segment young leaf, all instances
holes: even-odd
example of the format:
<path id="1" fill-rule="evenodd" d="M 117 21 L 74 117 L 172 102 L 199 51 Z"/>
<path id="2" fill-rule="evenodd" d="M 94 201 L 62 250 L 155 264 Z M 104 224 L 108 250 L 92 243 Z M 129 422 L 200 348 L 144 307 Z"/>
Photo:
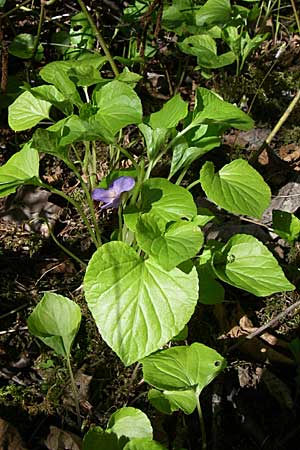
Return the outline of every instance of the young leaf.
<path id="1" fill-rule="evenodd" d="M 148 398 L 150 402 L 154 407 L 160 411 L 165 414 L 171 414 L 175 411 L 182 410 L 186 414 L 191 414 L 195 410 L 196 406 L 196 398 L 194 393 L 192 390 L 174 391 L 160 391 L 155 389 L 151 389 L 148 393 Z"/>
<path id="2" fill-rule="evenodd" d="M 142 107 L 140 99 L 132 88 L 128 85 L 119 81 L 115 80 L 107 84 L 95 93 L 94 100 L 96 105 L 99 109 L 95 116 L 95 122 L 97 122 L 99 127 L 103 128 L 105 133 L 112 139 L 113 139 L 116 133 L 126 126 L 132 124 L 139 124 L 142 120 Z"/>
<path id="3" fill-rule="evenodd" d="M 153 129 L 145 124 L 141 123 L 138 127 L 143 135 L 145 140 L 147 151 L 148 156 L 150 160 L 154 160 L 155 158 L 166 143 L 169 133 L 170 135 L 170 130 L 166 128 L 157 128 Z"/>
<path id="4" fill-rule="evenodd" d="M 145 381 L 158 389 L 170 391 L 179 390 L 193 390 L 198 396 L 205 387 L 226 367 L 226 362 L 224 358 L 213 349 L 196 342 L 189 346 L 179 346 L 157 352 L 145 358 L 141 361 L 143 366 L 143 376 Z"/>
<path id="5" fill-rule="evenodd" d="M 194 268 L 187 274 L 176 268 L 168 273 L 151 258 L 144 260 L 128 245 L 122 242 L 111 242 L 104 245 L 95 252 L 88 266 L 84 281 L 84 289 L 87 302 L 102 337 L 119 356 L 125 364 L 129 365 L 156 350 L 181 331 L 192 315 L 198 298 L 198 283 L 196 269 Z"/>
<path id="6" fill-rule="evenodd" d="M 130 440 L 125 446 L 123 450 L 166 450 L 166 447 L 155 441 L 151 440 L 147 438 L 136 438 L 131 440 Z"/>
<path id="7" fill-rule="evenodd" d="M 180 120 L 184 119 L 188 113 L 188 104 L 181 98 L 180 94 L 175 95 L 175 96 L 165 103 L 161 110 L 151 114 L 149 124 L 153 129 L 158 128 L 171 128 L 176 127 Z"/>
<path id="8" fill-rule="evenodd" d="M 166 229 L 165 221 L 152 213 L 148 213 L 141 216 L 137 223 L 136 232 L 136 236 L 137 242 L 141 249 L 151 256 L 166 270 L 170 270 L 177 266 L 182 262 L 195 256 L 203 244 L 204 239 L 200 228 L 190 222 L 182 220 L 173 223 Z"/>
<path id="9" fill-rule="evenodd" d="M 108 431 L 103 430 L 100 426 L 96 426 L 91 428 L 85 435 L 83 441 L 82 450 L 121 450 L 124 448 L 119 446 L 118 438 L 115 434 Z"/>
<path id="10" fill-rule="evenodd" d="M 209 26 L 218 25 L 223 25 L 230 21 L 231 15 L 231 6 L 229 0 L 208 0 L 196 13 L 196 23 L 198 27 L 202 27 L 205 25 Z"/>
<path id="11" fill-rule="evenodd" d="M 19 95 L 16 99 L 8 108 L 8 122 L 10 127 L 15 131 L 21 131 L 26 130 L 33 127 L 38 124 L 41 120 L 45 119 L 49 119 L 49 114 L 51 106 L 51 103 L 37 98 L 29 91 L 26 91 Z"/>
<path id="12" fill-rule="evenodd" d="M 39 177 L 39 157 L 38 152 L 27 143 L 24 146 L 21 151 L 14 154 L 4 165 L 0 167 L 0 197 L 3 197 L 15 192 L 18 187 L 25 184 L 39 185 L 40 182 Z"/>
<path id="13" fill-rule="evenodd" d="M 134 438 L 145 438 L 152 439 L 153 435 L 151 423 L 146 414 L 138 409 L 131 407 L 123 407 L 112 414 L 110 418 L 108 423 L 107 428 L 118 437 L 120 444 L 124 445 L 126 441 L 130 440 Z"/>
<path id="14" fill-rule="evenodd" d="M 16 36 L 10 44 L 8 49 L 9 53 L 19 58 L 25 59 L 29 59 L 33 57 L 33 52 L 35 45 L 36 37 L 27 33 L 23 33 Z M 36 60 L 41 60 L 43 56 L 43 46 L 39 43 L 35 57 Z"/>
<path id="15" fill-rule="evenodd" d="M 175 221 L 182 218 L 192 219 L 197 213 L 197 209 L 192 196 L 187 190 L 180 186 L 173 184 L 167 180 L 162 178 L 153 178 L 148 180 L 143 184 L 141 192 L 142 201 L 141 212 L 145 213 L 151 211 L 166 221 L 164 222 Z"/>
<path id="16" fill-rule="evenodd" d="M 284 239 L 293 244 L 295 240 L 299 237 L 300 231 L 300 220 L 293 214 L 285 211 L 277 210 L 272 210 L 273 220 L 273 224 L 274 232 Z"/>
<path id="17" fill-rule="evenodd" d="M 28 319 L 28 328 L 31 333 L 50 347 L 58 354 L 69 357 L 72 344 L 80 326 L 81 318 L 81 312 L 79 306 L 69 299 L 61 295 L 55 294 L 47 291 L 38 305 L 34 309 Z"/>
<path id="18" fill-rule="evenodd" d="M 236 106 L 229 103 L 223 100 L 215 93 L 204 88 L 198 88 L 196 92 L 196 102 L 193 114 L 193 119 L 190 126 L 196 126 L 203 123 L 224 125 L 224 129 L 232 127 L 243 130 L 248 130 L 254 127 L 254 121 L 246 114 Z"/>
<path id="19" fill-rule="evenodd" d="M 271 196 L 271 192 L 269 187 L 258 172 L 248 164 L 246 160 L 238 159 L 226 165 L 217 173 L 214 172 L 214 166 L 212 162 L 206 162 L 200 172 L 200 177 L 201 185 L 208 198 L 213 201 L 219 206 L 235 214 L 242 214 L 260 218 L 270 202 Z"/>
<path id="20" fill-rule="evenodd" d="M 216 252 L 213 258 L 213 268 L 216 274 L 222 281 L 249 292 L 260 297 L 270 295 L 277 292 L 294 290 L 295 288 L 286 278 L 282 270 L 277 261 L 270 251 L 257 239 L 251 235 L 235 234 L 220 251 Z"/>

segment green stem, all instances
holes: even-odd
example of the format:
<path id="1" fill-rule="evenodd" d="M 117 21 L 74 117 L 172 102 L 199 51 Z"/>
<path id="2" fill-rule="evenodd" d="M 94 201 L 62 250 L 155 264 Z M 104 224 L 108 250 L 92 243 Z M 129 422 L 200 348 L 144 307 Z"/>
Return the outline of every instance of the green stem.
<path id="1" fill-rule="evenodd" d="M 280 129 L 291 113 L 295 107 L 300 98 L 300 89 L 299 89 L 296 94 L 294 98 L 286 110 L 270 133 L 266 139 L 257 151 L 253 154 L 249 160 L 249 164 L 254 164 L 259 156 L 265 148 L 269 147 L 273 139 Z"/>
<path id="2" fill-rule="evenodd" d="M 127 157 L 132 163 L 135 168 L 135 169 L 139 170 L 139 166 L 134 159 L 130 153 L 125 149 L 119 145 L 118 144 L 114 144 L 119 150 L 119 151 Z"/>
<path id="3" fill-rule="evenodd" d="M 72 369 L 71 366 L 70 359 L 69 355 L 67 356 L 66 357 L 67 367 L 69 372 L 71 387 L 74 398 L 75 405 L 77 418 L 78 427 L 80 428 L 81 426 L 81 420 L 80 411 L 79 400 L 78 391 L 75 382 Z"/>
<path id="4" fill-rule="evenodd" d="M 175 184 L 177 185 L 181 185 L 180 184 L 182 180 L 186 174 L 188 169 L 188 167 L 187 167 L 185 168 L 184 168 L 177 179 Z"/>
<path id="5" fill-rule="evenodd" d="M 63 252 L 67 254 L 82 266 L 85 268 L 86 268 L 87 264 L 85 263 L 78 257 L 72 252 L 59 242 L 53 233 L 51 228 L 49 225 L 47 220 L 46 219 L 47 228 L 48 226 L 49 233 L 51 237 L 55 243 Z"/>
<path id="6" fill-rule="evenodd" d="M 82 188 L 85 194 L 88 205 L 90 210 L 92 221 L 94 227 L 94 231 L 93 233 L 95 237 L 96 241 L 96 247 L 97 247 L 101 246 L 102 242 L 101 241 L 101 237 L 97 219 L 95 213 L 93 202 L 89 191 L 86 185 L 86 184 L 82 178 L 76 167 L 73 163 L 68 163 L 69 166 L 79 180 Z"/>
<path id="7" fill-rule="evenodd" d="M 27 4 L 32 2 L 32 0 L 25 0 L 25 1 L 13 8 L 6 12 L 7 13 L 0 14 L 1 19 L 8 16 L 12 13 L 23 7 Z"/>
<path id="8" fill-rule="evenodd" d="M 300 22 L 299 17 L 296 6 L 294 0 L 290 0 L 291 2 L 292 7 L 293 9 L 294 15 L 296 22 L 299 34 L 300 32 Z"/>
<path id="9" fill-rule="evenodd" d="M 118 228 L 119 226 L 118 233 L 118 239 L 119 241 L 123 241 L 123 228 L 122 211 L 123 209 L 121 203 L 118 208 Z"/>
<path id="10" fill-rule="evenodd" d="M 34 46 L 32 54 L 32 59 L 33 61 L 37 52 L 40 38 L 44 16 L 45 10 L 45 2 L 46 1 L 42 0 L 40 2 L 41 5 L 40 10 L 39 21 L 38 25 L 37 34 L 34 41 Z"/>
<path id="11" fill-rule="evenodd" d="M 195 393 L 196 402 L 198 415 L 199 419 L 201 432 L 202 440 L 202 450 L 206 450 L 207 449 L 207 445 L 206 434 L 205 425 L 202 411 L 200 403 L 199 397 L 200 396 Z"/>
<path id="12" fill-rule="evenodd" d="M 65 199 L 65 200 L 73 205 L 80 215 L 84 223 L 88 230 L 92 240 L 95 246 L 97 247 L 99 246 L 94 232 L 91 226 L 85 213 L 80 204 L 71 197 L 64 193 L 64 192 L 57 189 L 52 186 L 42 182 L 39 182 L 39 186 L 44 188 L 57 195 Z"/>
<path id="13" fill-rule="evenodd" d="M 110 64 L 112 69 L 115 76 L 115 77 L 119 76 L 119 72 L 117 67 L 107 46 L 104 40 L 100 31 L 97 27 L 93 20 L 84 3 L 83 0 L 77 0 L 92 29 L 98 40 Z"/>
<path id="14" fill-rule="evenodd" d="M 200 184 L 200 178 L 197 180 L 196 180 L 189 185 L 188 185 L 186 189 L 189 191 L 190 190 L 195 186 L 199 184 Z"/>

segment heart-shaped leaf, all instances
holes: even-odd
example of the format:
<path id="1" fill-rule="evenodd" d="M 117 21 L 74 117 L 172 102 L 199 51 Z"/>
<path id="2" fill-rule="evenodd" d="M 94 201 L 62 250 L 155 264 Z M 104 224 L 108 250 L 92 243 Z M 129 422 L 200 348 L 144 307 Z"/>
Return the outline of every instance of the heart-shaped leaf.
<path id="1" fill-rule="evenodd" d="M 282 270 L 277 261 L 270 251 L 257 239 L 250 235 L 237 234 L 230 239 L 227 243 L 220 251 L 216 252 L 213 258 L 213 268 L 216 274 L 221 280 L 239 288 L 247 291 L 257 296 L 267 296 L 277 292 L 294 290 L 295 288 L 286 278 Z"/>
<path id="2" fill-rule="evenodd" d="M 72 343 L 76 335 L 80 325 L 81 319 L 81 312 L 79 306 L 69 299 L 61 295 L 55 294 L 51 292 L 46 292 L 38 305 L 34 309 L 28 319 L 28 327 L 30 332 L 41 340 L 50 347 L 55 350 L 55 352 L 65 357 L 69 357 Z"/>
<path id="3" fill-rule="evenodd" d="M 39 177 L 39 156 L 37 150 L 31 148 L 30 144 L 25 144 L 22 150 L 13 155 L 4 165 L 0 167 L 0 197 L 3 197 L 15 192 L 18 187 L 25 184 L 39 185 L 40 182 Z"/>
<path id="4" fill-rule="evenodd" d="M 149 123 L 153 129 L 158 128 L 167 128 L 165 129 L 176 127 L 180 120 L 186 117 L 188 113 L 188 105 L 181 97 L 179 93 L 171 99 L 165 103 L 161 110 L 151 114 Z"/>
<path id="5" fill-rule="evenodd" d="M 265 182 L 260 174 L 245 161 L 246 160 L 238 159 L 226 165 L 217 173 L 214 172 L 214 166 L 212 162 L 206 162 L 200 172 L 200 177 L 201 185 L 208 198 L 213 201 L 219 206 L 233 213 L 248 215 L 254 217 L 260 218 L 270 202 L 271 198 L 271 192 L 269 187 Z"/>
<path id="6" fill-rule="evenodd" d="M 148 254 L 154 258 L 165 270 L 170 270 L 177 266 L 182 262 L 195 256 L 201 247 L 204 239 L 200 228 L 195 225 L 194 223 L 182 220 L 172 224 L 166 229 L 165 221 L 152 213 L 142 215 L 138 221 L 136 229 L 136 237 L 138 245 Z"/>
<path id="7" fill-rule="evenodd" d="M 127 366 L 156 350 L 178 334 L 191 317 L 198 299 L 198 281 L 195 267 L 187 274 L 176 268 L 168 273 L 152 259 L 143 260 L 130 246 L 122 242 L 111 242 L 104 245 L 95 252 L 88 266 L 84 281 L 85 297 L 102 337 L 119 356 Z"/>
<path id="8" fill-rule="evenodd" d="M 179 346 L 157 352 L 145 358 L 141 361 L 143 366 L 143 376 L 145 381 L 158 389 L 170 391 L 177 390 L 193 390 L 198 396 L 205 387 L 226 367 L 226 360 L 213 349 L 197 342 L 189 346 Z"/>
<path id="9" fill-rule="evenodd" d="M 51 106 L 50 102 L 36 98 L 31 92 L 26 91 L 17 97 L 17 99 L 8 107 L 8 122 L 10 127 L 15 131 L 20 131 L 29 129 L 33 127 L 38 124 L 41 120 L 45 119 L 49 119 L 49 114 Z"/>

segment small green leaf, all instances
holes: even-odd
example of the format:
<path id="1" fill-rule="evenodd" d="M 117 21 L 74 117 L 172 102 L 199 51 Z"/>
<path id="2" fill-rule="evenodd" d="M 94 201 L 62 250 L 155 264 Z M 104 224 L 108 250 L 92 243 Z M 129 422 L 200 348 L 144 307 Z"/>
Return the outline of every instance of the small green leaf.
<path id="1" fill-rule="evenodd" d="M 153 129 L 145 124 L 144 123 L 137 125 L 143 135 L 145 140 L 149 160 L 154 160 L 165 144 L 170 133 L 170 130 L 166 128 L 157 128 Z"/>
<path id="2" fill-rule="evenodd" d="M 141 192 L 142 201 L 141 212 L 145 213 L 150 211 L 162 218 L 165 222 L 174 221 L 183 218 L 191 219 L 198 213 L 192 195 L 187 190 L 180 186 L 173 184 L 167 180 L 162 178 L 153 178 L 148 180 L 143 184 Z"/>
<path id="3" fill-rule="evenodd" d="M 68 115 L 72 114 L 73 110 L 72 105 L 56 87 L 51 85 L 44 85 L 33 88 L 31 88 L 30 91 L 36 98 L 49 102 L 54 106 L 60 110 L 65 114 Z"/>
<path id="4" fill-rule="evenodd" d="M 214 172 L 214 166 L 212 162 L 206 162 L 200 172 L 200 177 L 201 185 L 208 198 L 213 201 L 219 206 L 233 213 L 248 215 L 253 217 L 260 218 L 270 202 L 271 198 L 271 192 L 269 187 L 265 182 L 260 174 L 245 161 L 246 160 L 238 159 L 226 165 L 217 173 Z"/>
<path id="5" fill-rule="evenodd" d="M 208 0 L 196 13 L 196 23 L 198 27 L 202 27 L 205 25 L 209 26 L 218 25 L 223 25 L 230 21 L 231 15 L 231 5 L 229 0 Z"/>
<path id="6" fill-rule="evenodd" d="M 125 445 L 125 446 L 123 450 L 166 450 L 166 447 L 155 441 L 151 440 L 147 438 L 136 438 L 131 440 Z"/>
<path id="7" fill-rule="evenodd" d="M 95 252 L 89 263 L 84 280 L 84 287 L 87 303 L 102 336 L 107 343 L 119 356 L 125 364 L 129 365 L 156 350 L 181 331 L 192 315 L 198 299 L 198 281 L 195 267 L 187 274 L 176 268 L 168 273 L 152 259 L 143 260 L 129 245 L 122 242 L 111 242 L 104 245 Z"/>
<path id="8" fill-rule="evenodd" d="M 26 91 L 17 97 L 17 99 L 8 107 L 8 122 L 10 127 L 15 131 L 21 131 L 26 130 L 33 127 L 38 124 L 41 120 L 45 119 L 49 119 L 49 114 L 51 106 L 50 102 L 35 98 L 33 94 L 28 91 Z"/>
<path id="9" fill-rule="evenodd" d="M 154 258 L 164 269 L 169 271 L 184 261 L 194 257 L 200 249 L 204 240 L 201 229 L 194 224 L 183 220 L 173 223 L 167 228 L 164 220 L 151 213 L 142 215 L 138 221 L 136 229 L 136 236 L 137 242 L 141 249 Z"/>
<path id="10" fill-rule="evenodd" d="M 36 37 L 27 33 L 23 33 L 16 36 L 13 40 L 9 46 L 9 53 L 19 58 L 25 59 L 29 59 L 33 57 L 33 53 L 35 46 Z M 43 56 L 43 46 L 40 44 L 38 44 L 37 51 L 35 57 L 36 60 L 41 60 Z"/>
<path id="11" fill-rule="evenodd" d="M 186 414 L 191 414 L 195 410 L 196 406 L 196 399 L 195 394 L 192 390 L 174 391 L 160 391 L 155 389 L 151 389 L 148 393 L 148 398 L 150 402 L 154 407 L 160 411 L 165 414 L 171 414 L 175 411 L 182 410 Z"/>
<path id="12" fill-rule="evenodd" d="M 143 366 L 143 376 L 145 381 L 160 390 L 174 391 L 175 390 L 190 390 L 199 395 L 205 386 L 206 386 L 226 367 L 226 360 L 214 350 L 202 344 L 196 342 L 189 346 L 179 346 L 157 352 L 145 358 L 141 361 Z"/>
<path id="13" fill-rule="evenodd" d="M 79 107 L 83 104 L 74 82 L 70 78 L 69 74 L 70 66 L 67 62 L 63 61 L 55 61 L 48 64 L 42 68 L 39 74 L 43 80 L 53 85 L 64 95 L 65 99 L 69 101 Z"/>
<path id="14" fill-rule="evenodd" d="M 118 438 L 115 434 L 108 431 L 103 430 L 101 427 L 97 426 L 98 427 L 93 427 L 86 433 L 84 437 L 82 446 L 83 450 L 122 450 L 122 447 L 119 446 Z"/>
<path id="15" fill-rule="evenodd" d="M 215 126 L 201 125 L 197 130 L 199 136 L 199 131 L 203 130 L 203 134 L 197 138 L 195 134 L 194 138 L 195 138 L 194 142 L 187 139 L 187 136 L 183 136 L 177 140 L 175 144 L 172 149 L 173 153 L 171 163 L 170 176 L 173 176 L 178 170 L 189 167 L 193 162 L 201 157 L 211 150 L 219 146 L 220 140 L 219 133 Z"/>
<path id="16" fill-rule="evenodd" d="M 254 127 L 254 121 L 236 106 L 229 103 L 220 98 L 217 94 L 204 88 L 198 88 L 196 92 L 196 102 L 191 126 L 196 126 L 205 123 L 222 125 L 224 129 L 232 127 L 243 130 L 248 130 Z"/>
<path id="17" fill-rule="evenodd" d="M 39 176 L 39 156 L 37 150 L 31 148 L 30 144 L 25 144 L 22 150 L 13 155 L 7 162 L 7 163 L 0 167 L 0 197 L 3 197 L 15 192 L 18 187 L 27 184 L 37 185 L 40 183 Z"/>
<path id="18" fill-rule="evenodd" d="M 131 407 L 123 407 L 112 414 L 110 418 L 108 423 L 107 428 L 118 437 L 119 443 L 124 445 L 126 441 L 130 440 L 134 438 L 145 438 L 152 439 L 153 435 L 151 423 L 146 414 L 138 409 Z"/>
<path id="19" fill-rule="evenodd" d="M 288 291 L 296 289 L 286 278 L 282 270 L 277 261 L 270 251 L 257 239 L 251 235 L 235 234 L 220 251 L 216 252 L 213 258 L 213 268 L 217 276 L 223 281 L 229 284 L 249 292 L 260 297 L 270 295 L 277 292 Z"/>
<path id="20" fill-rule="evenodd" d="M 284 239 L 291 243 L 298 239 L 300 232 L 300 221 L 295 215 L 285 211 L 277 210 L 272 210 L 273 218 L 273 224 L 274 232 Z"/>
<path id="21" fill-rule="evenodd" d="M 161 110 L 157 112 L 151 114 L 149 124 L 153 129 L 158 128 L 171 128 L 176 127 L 180 120 L 184 119 L 188 113 L 188 106 L 187 102 L 183 101 L 179 93 L 173 97 L 173 98 L 166 102 Z"/>
<path id="22" fill-rule="evenodd" d="M 108 135 L 112 141 L 116 133 L 126 126 L 132 124 L 139 124 L 142 120 L 142 107 L 140 99 L 132 88 L 128 85 L 119 81 L 114 80 L 104 86 L 98 91 L 96 92 L 94 100 L 96 105 L 99 109 L 95 116 L 95 122 L 105 130 L 102 132 Z"/>
<path id="23" fill-rule="evenodd" d="M 81 312 L 79 306 L 69 299 L 63 296 L 49 292 L 46 292 L 39 304 L 35 307 L 28 319 L 28 327 L 30 332 L 50 347 L 58 354 L 69 357 L 72 343 L 78 331 L 81 320 Z"/>

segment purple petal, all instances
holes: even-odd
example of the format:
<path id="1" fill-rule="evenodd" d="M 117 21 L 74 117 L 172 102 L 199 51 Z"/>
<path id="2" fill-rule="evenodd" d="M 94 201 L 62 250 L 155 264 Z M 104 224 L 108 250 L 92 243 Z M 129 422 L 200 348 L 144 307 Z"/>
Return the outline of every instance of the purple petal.
<path id="1" fill-rule="evenodd" d="M 112 189 L 115 193 L 117 198 L 120 196 L 122 192 L 126 192 L 131 190 L 135 185 L 135 181 L 134 178 L 127 176 L 122 176 L 113 181 L 113 183 L 109 186 L 109 190 Z"/>
<path id="2" fill-rule="evenodd" d="M 100 201 L 107 203 L 112 201 L 115 199 L 116 195 L 113 189 L 107 189 L 97 188 L 93 190 L 92 195 L 93 200 Z"/>
<path id="3" fill-rule="evenodd" d="M 112 201 L 101 206 L 101 210 L 105 209 L 114 208 L 118 208 L 118 205 L 119 207 L 121 201 L 120 197 L 118 197 L 116 198 Z"/>

